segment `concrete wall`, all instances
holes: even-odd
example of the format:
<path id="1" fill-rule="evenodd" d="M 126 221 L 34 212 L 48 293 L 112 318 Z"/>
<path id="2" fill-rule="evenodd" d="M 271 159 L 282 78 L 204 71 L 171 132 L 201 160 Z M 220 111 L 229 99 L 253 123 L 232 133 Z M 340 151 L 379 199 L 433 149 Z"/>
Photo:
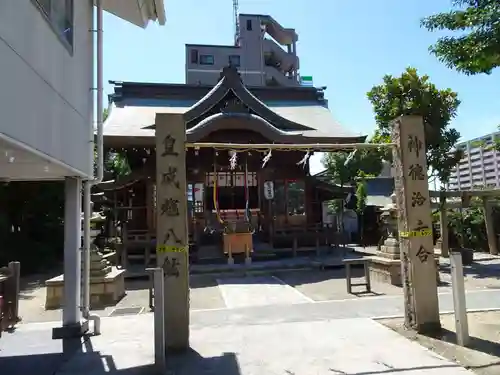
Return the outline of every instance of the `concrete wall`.
<path id="1" fill-rule="evenodd" d="M 55 30 L 33 0 L 1 0 L 0 8 L 0 131 L 11 137 L 61 161 L 86 174 L 91 174 L 91 163 L 89 158 L 92 118 L 92 37 L 90 31 L 93 14 L 92 2 L 87 0 L 74 1 L 73 47 L 71 48 Z"/>
<path id="2" fill-rule="evenodd" d="M 262 67 L 254 61 L 248 59 L 243 48 L 232 46 L 193 45 L 186 45 L 186 84 L 195 84 L 214 85 L 218 82 L 220 74 L 223 68 L 229 65 L 229 60 L 230 56 L 240 56 L 240 67 L 238 68 L 245 84 L 248 85 L 258 86 L 263 84 L 263 74 Z M 200 63 L 200 56 L 209 55 L 213 56 L 214 65 L 205 65 Z M 198 57 L 198 63 L 192 62 L 192 50 L 197 51 Z"/>
<path id="3" fill-rule="evenodd" d="M 259 16 L 250 16 L 240 15 L 240 46 L 206 45 L 198 45 L 190 44 L 186 45 L 186 84 L 194 84 L 215 85 L 218 81 L 221 70 L 229 64 L 229 55 L 240 55 L 240 65 L 239 70 L 245 85 L 254 86 L 261 86 L 266 85 L 266 81 L 274 77 L 278 83 L 284 86 L 297 86 L 298 82 L 286 78 L 283 73 L 273 67 L 266 67 L 264 61 L 265 48 L 264 48 L 264 33 L 261 28 L 261 20 Z M 297 57 L 289 54 L 273 41 L 269 40 L 265 43 L 268 52 L 274 52 L 288 66 L 292 64 L 298 65 L 298 61 Z M 211 55 L 214 59 L 213 65 L 206 65 L 200 64 L 199 57 L 202 55 Z M 192 62 L 192 50 L 196 50 L 198 54 L 198 62 Z"/>

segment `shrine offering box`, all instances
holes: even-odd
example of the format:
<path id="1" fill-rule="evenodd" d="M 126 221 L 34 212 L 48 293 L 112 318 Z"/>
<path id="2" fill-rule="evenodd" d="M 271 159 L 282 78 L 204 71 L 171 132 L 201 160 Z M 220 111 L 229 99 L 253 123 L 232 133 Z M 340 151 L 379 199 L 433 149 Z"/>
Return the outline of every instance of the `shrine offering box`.
<path id="1" fill-rule="evenodd" d="M 253 251 L 253 247 L 252 232 L 244 232 L 240 233 L 223 233 L 223 246 L 225 254 L 241 254 L 246 252 L 250 253 Z"/>

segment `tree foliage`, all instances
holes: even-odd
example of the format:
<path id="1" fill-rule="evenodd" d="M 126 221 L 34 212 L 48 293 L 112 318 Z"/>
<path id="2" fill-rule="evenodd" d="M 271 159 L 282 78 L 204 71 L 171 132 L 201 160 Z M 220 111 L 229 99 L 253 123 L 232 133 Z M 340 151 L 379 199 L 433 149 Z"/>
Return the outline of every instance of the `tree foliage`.
<path id="1" fill-rule="evenodd" d="M 483 73 L 490 74 L 493 69 L 500 66 L 500 0 L 452 0 L 453 5 L 457 8 L 448 12 L 436 14 L 423 19 L 420 24 L 430 31 L 441 30 L 449 30 L 457 35 L 438 38 L 437 42 L 430 47 L 430 51 L 449 67 L 454 68 L 461 72 L 468 74 L 474 74 Z"/>
<path id="2" fill-rule="evenodd" d="M 327 171 L 328 178 L 333 182 L 341 186 L 352 184 L 354 184 L 361 171 L 365 175 L 375 176 L 381 173 L 382 167 L 382 153 L 377 150 L 373 149 L 371 150 L 359 150 L 353 154 L 349 154 L 345 152 L 325 153 L 322 161 Z"/>
<path id="3" fill-rule="evenodd" d="M 125 153 L 114 150 L 110 150 L 104 154 L 104 172 L 110 174 L 115 177 L 124 176 L 132 172 L 129 164 L 128 159 Z M 104 109 L 103 114 L 103 121 L 105 121 L 109 114 L 108 109 Z M 95 156 L 97 150 L 95 150 Z"/>
<path id="4" fill-rule="evenodd" d="M 399 78 L 388 75 L 384 76 L 381 84 L 373 87 L 367 94 L 369 99 L 373 106 L 377 128 L 372 141 L 379 143 L 387 143 L 391 140 L 392 121 L 401 115 L 417 115 L 422 116 L 425 125 L 426 149 L 428 167 L 432 168 L 434 174 L 443 182 L 447 182 L 450 177 L 451 171 L 464 155 L 460 150 L 454 150 L 454 146 L 461 136 L 456 129 L 448 127 L 451 121 L 456 115 L 460 102 L 456 93 L 449 89 L 440 90 L 432 83 L 427 75 L 419 76 L 417 70 L 413 68 L 407 68 Z M 391 160 L 392 156 L 389 149 L 385 149 L 383 157 L 386 160 Z"/>
<path id="5" fill-rule="evenodd" d="M 488 242 L 486 231 L 483 204 L 480 198 L 474 196 L 470 202 L 470 206 L 461 210 L 451 209 L 447 210 L 448 223 L 449 245 L 450 248 L 457 247 L 462 247 L 471 248 L 477 251 L 489 251 Z M 494 225 L 494 230 L 496 234 L 500 229 L 500 206 L 493 206 L 492 218 Z M 433 223 L 439 223 L 439 210 L 433 214 Z"/>
<path id="6" fill-rule="evenodd" d="M 362 216 L 364 213 L 366 206 L 368 194 L 367 193 L 367 186 L 364 174 L 362 172 L 361 175 L 357 183 L 356 195 L 357 201 L 357 205 L 356 210 L 358 214 Z"/>

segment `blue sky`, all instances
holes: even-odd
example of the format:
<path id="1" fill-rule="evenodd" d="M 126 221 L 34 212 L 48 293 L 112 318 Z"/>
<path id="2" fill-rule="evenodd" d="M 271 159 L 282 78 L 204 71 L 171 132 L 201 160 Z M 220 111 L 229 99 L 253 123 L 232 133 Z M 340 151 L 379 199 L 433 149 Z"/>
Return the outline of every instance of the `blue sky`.
<path id="1" fill-rule="evenodd" d="M 381 81 L 384 74 L 399 75 L 408 65 L 417 68 L 421 74 L 428 74 L 439 88 L 452 88 L 462 101 L 457 118 L 452 124 L 461 134 L 464 139 L 473 138 L 495 130 L 500 123 L 500 69 L 490 75 L 466 76 L 449 69 L 428 53 L 428 46 L 436 40 L 438 33 L 430 33 L 419 27 L 419 20 L 424 16 L 450 9 L 451 0 L 240 0 L 240 13 L 270 14 L 285 27 L 295 28 L 300 37 L 297 48 L 301 63 L 301 75 L 313 75 L 315 85 L 328 87 L 326 94 L 332 114 L 344 126 L 360 133 L 371 134 L 375 126 L 371 106 L 366 97 L 366 92 Z M 167 24 L 162 27 L 152 23 L 145 31 L 106 13 L 104 19 L 104 80 L 184 83 L 185 43 L 214 44 L 233 44 L 232 0 L 166 0 Z M 311 163 L 312 173 L 321 170 L 320 157 L 315 157 Z M 106 83 L 105 94 L 111 93 L 112 87 Z"/>

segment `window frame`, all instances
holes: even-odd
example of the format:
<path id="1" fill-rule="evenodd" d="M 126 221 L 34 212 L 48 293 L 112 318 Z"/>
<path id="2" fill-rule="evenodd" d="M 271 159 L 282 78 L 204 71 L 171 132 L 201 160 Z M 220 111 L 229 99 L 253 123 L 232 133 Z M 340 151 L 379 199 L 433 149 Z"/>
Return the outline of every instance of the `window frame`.
<path id="1" fill-rule="evenodd" d="M 199 54 L 198 49 L 191 49 L 190 52 L 190 63 L 193 64 L 198 64 L 199 60 Z"/>
<path id="2" fill-rule="evenodd" d="M 228 62 L 230 66 L 235 67 L 240 67 L 241 65 L 241 56 L 239 55 L 229 55 L 228 58 Z M 237 58 L 237 64 L 233 64 L 232 59 L 233 58 Z"/>
<path id="3" fill-rule="evenodd" d="M 43 5 L 41 0 L 31 0 L 31 2 L 37 9 L 42 16 L 48 24 L 53 33 L 54 33 L 61 43 L 67 50 L 72 57 L 74 50 L 74 10 L 75 0 L 64 0 L 65 4 L 65 13 L 64 20 L 70 25 L 66 30 L 61 30 L 52 18 L 51 14 L 52 4 L 52 0 L 47 0 L 44 2 L 48 3 L 50 9 L 47 10 Z M 70 34 L 68 37 L 65 32 L 67 29 Z"/>
<path id="4" fill-rule="evenodd" d="M 213 54 L 199 54 L 198 59 L 199 57 L 199 65 L 202 65 L 211 66 L 215 65 L 215 58 Z M 211 63 L 207 62 L 202 59 L 205 57 L 211 57 L 212 59 Z"/>

